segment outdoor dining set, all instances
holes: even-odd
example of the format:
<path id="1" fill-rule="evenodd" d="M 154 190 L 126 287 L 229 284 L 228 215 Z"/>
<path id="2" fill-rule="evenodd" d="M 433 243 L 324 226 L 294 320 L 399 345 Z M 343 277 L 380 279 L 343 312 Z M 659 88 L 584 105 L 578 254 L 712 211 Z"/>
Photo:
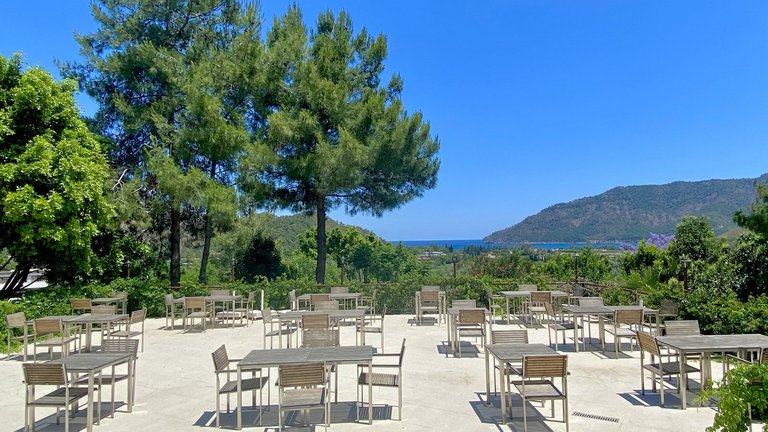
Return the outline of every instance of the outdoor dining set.
<path id="1" fill-rule="evenodd" d="M 462 336 L 478 340 L 485 353 L 486 404 L 491 405 L 491 395 L 496 393 L 496 378 L 498 374 L 501 419 L 503 423 L 511 407 L 510 391 L 514 387 L 521 397 L 524 407 L 529 400 L 551 401 L 554 417 L 554 401 L 562 400 L 562 417 L 568 431 L 568 356 L 559 350 L 569 344 L 574 352 L 587 351 L 587 344 L 593 345 L 592 327 L 596 325 L 600 348 L 605 358 L 618 358 L 623 346 L 621 341 L 628 341 L 630 350 L 639 347 L 641 392 L 645 394 L 645 375 L 651 375 L 653 391 L 659 390 L 661 406 L 665 406 L 664 389 L 670 383 L 663 378 L 676 375 L 681 409 L 686 409 L 689 374 L 698 374 L 702 384 L 712 380 L 711 361 L 713 354 L 742 361 L 768 361 L 768 336 L 759 334 L 719 335 L 701 335 L 697 320 L 675 320 L 677 313 L 676 306 L 666 300 L 658 310 L 643 306 L 607 306 L 601 297 L 591 297 L 558 290 L 538 290 L 538 286 L 520 284 L 517 290 L 495 292 L 487 290 L 488 305 L 477 305 L 475 300 L 454 299 L 449 307 L 446 303 L 447 294 L 434 287 L 425 286 L 415 295 L 417 322 L 423 324 L 427 312 L 437 313 L 436 323 L 447 322 L 447 339 L 455 357 L 462 357 Z M 547 329 L 549 344 L 528 343 L 528 331 L 530 327 Z M 606 339 L 609 334 L 613 339 L 613 356 L 606 354 Z M 523 425 L 527 432 L 527 412 L 523 409 Z M 501 327 L 516 323 L 520 328 L 512 329 Z M 567 343 L 566 336 L 571 336 L 572 344 Z M 491 393 L 491 381 L 495 389 Z"/>

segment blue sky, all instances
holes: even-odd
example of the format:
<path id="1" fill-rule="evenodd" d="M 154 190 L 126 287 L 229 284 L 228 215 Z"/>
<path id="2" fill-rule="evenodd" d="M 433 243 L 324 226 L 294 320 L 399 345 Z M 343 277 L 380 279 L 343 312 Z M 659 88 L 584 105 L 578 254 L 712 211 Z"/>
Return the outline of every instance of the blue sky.
<path id="1" fill-rule="evenodd" d="M 441 141 L 439 185 L 420 198 L 379 218 L 345 215 L 342 208 L 331 213 L 335 219 L 369 228 L 387 240 L 478 239 L 554 204 L 600 193 L 617 186 L 715 178 L 753 178 L 768 171 L 768 1 L 715 2 L 711 1 L 560 1 L 532 0 L 468 2 L 356 1 L 299 1 L 307 23 L 313 23 L 320 10 L 348 10 L 357 28 L 386 34 L 389 46 L 387 73 L 399 72 L 405 80 L 404 103 L 409 111 L 422 111 Z M 53 60 L 79 60 L 79 49 L 72 36 L 74 32 L 88 33 L 96 29 L 86 1 L 4 1 L 0 22 L 0 55 L 22 52 L 28 65 L 56 71 Z M 274 1 L 261 4 L 267 27 L 292 2 Z M 85 113 L 93 112 L 95 104 L 84 97 L 78 99 Z"/>

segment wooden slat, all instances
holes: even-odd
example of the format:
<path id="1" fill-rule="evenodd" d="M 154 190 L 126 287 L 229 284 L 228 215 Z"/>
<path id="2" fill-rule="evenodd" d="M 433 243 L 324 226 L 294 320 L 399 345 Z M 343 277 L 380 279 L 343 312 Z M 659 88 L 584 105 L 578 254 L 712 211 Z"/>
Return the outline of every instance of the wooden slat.
<path id="1" fill-rule="evenodd" d="M 139 340 L 128 339 L 120 338 L 113 338 L 102 341 L 101 347 L 101 351 L 106 352 L 132 352 L 135 356 L 138 352 Z"/>
<path id="2" fill-rule="evenodd" d="M 485 311 L 481 309 L 459 309 L 459 325 L 468 324 L 481 324 L 485 322 Z"/>
<path id="3" fill-rule="evenodd" d="M 116 306 L 112 305 L 95 305 L 97 306 L 92 306 L 91 311 L 92 315 L 112 315 L 116 314 Z"/>
<path id="4" fill-rule="evenodd" d="M 66 375 L 66 368 L 61 364 L 39 363 L 41 364 L 29 363 L 25 363 L 23 366 L 25 381 L 26 385 L 58 385 L 62 386 L 67 384 Z"/>
<path id="5" fill-rule="evenodd" d="M 314 314 L 312 315 L 306 315 L 302 316 L 302 327 L 305 329 L 326 329 L 330 327 L 330 319 L 328 314 Z"/>
<path id="6" fill-rule="evenodd" d="M 33 321 L 34 331 L 37 336 L 45 335 L 55 333 L 63 333 L 63 328 L 62 323 L 60 319 L 37 319 Z"/>
<path id="7" fill-rule="evenodd" d="M 528 335 L 527 330 L 523 329 L 515 329 L 511 330 L 495 330 L 491 332 L 491 338 L 493 344 L 502 343 L 529 343 Z"/>
<path id="8" fill-rule="evenodd" d="M 567 355 L 545 355 L 543 356 L 523 356 L 523 378 L 550 377 L 564 377 L 567 373 Z"/>
<path id="9" fill-rule="evenodd" d="M 636 331 L 637 340 L 641 350 L 649 353 L 655 356 L 660 356 L 661 353 L 657 342 L 655 338 L 651 335 L 647 333 Z"/>
<path id="10" fill-rule="evenodd" d="M 184 309 L 205 309 L 205 301 L 204 297 L 184 297 Z"/>
<path id="11" fill-rule="evenodd" d="M 25 316 L 23 312 L 18 312 L 12 314 L 6 315 L 6 324 L 8 328 L 22 328 L 25 326 L 26 320 Z"/>
<path id="12" fill-rule="evenodd" d="M 325 384 L 326 378 L 326 371 L 324 363 L 306 363 L 302 364 L 296 364 L 280 365 L 278 369 L 279 381 L 280 387 L 300 387 L 321 386 Z"/>
<path id="13" fill-rule="evenodd" d="M 212 357 L 215 369 L 216 371 L 227 369 L 229 364 L 229 360 L 225 345 L 223 344 L 212 353 Z"/>
<path id="14" fill-rule="evenodd" d="M 624 324 L 643 324 L 643 311 L 642 307 L 637 309 L 620 309 L 615 311 L 614 318 L 615 325 Z"/>
<path id="15" fill-rule="evenodd" d="M 339 330 L 323 329 L 304 328 L 302 335 L 302 347 L 310 347 L 308 348 L 322 347 L 339 346 Z"/>
<path id="16" fill-rule="evenodd" d="M 667 336 L 674 336 L 697 335 L 701 334 L 698 320 L 683 320 L 675 321 L 669 320 L 664 322 L 665 328 L 665 332 Z"/>

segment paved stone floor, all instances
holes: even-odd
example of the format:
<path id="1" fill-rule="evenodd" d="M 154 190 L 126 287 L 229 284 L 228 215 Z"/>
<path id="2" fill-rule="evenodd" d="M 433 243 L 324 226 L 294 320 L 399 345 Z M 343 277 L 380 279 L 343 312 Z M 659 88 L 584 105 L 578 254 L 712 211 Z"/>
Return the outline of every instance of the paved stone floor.
<path id="1" fill-rule="evenodd" d="M 385 352 L 397 352 L 403 338 L 408 339 L 404 365 L 403 420 L 397 422 L 397 390 L 374 387 L 374 426 L 356 423 L 354 410 L 356 371 L 355 366 L 340 366 L 339 404 L 333 405 L 331 431 L 523 431 L 521 398 L 513 398 L 513 420 L 501 425 L 499 399 L 492 394 L 490 406 L 485 403 L 485 361 L 482 348 L 472 340 L 465 340 L 465 357 L 455 358 L 447 346 L 446 324 L 415 325 L 412 315 L 386 316 Z M 243 357 L 249 350 L 262 347 L 262 323 L 257 321 L 248 326 L 210 328 L 205 332 L 164 329 L 164 319 L 149 319 L 146 324 L 146 345 L 138 360 L 136 406 L 130 415 L 122 405 L 113 419 L 108 417 L 109 410 L 105 403 L 101 423 L 95 431 L 196 431 L 213 429 L 215 422 L 214 376 L 211 352 L 225 343 L 231 358 Z M 700 431 L 712 423 L 715 409 L 695 403 L 695 393 L 690 393 L 688 410 L 679 410 L 679 397 L 671 387 L 666 395 L 667 408 L 660 408 L 658 394 L 640 395 L 639 353 L 626 351 L 617 359 L 613 358 L 612 338 L 608 342 L 606 355 L 601 352 L 598 344 L 588 346 L 588 352 L 574 353 L 571 338 L 565 346 L 559 346 L 569 355 L 570 431 Z M 21 358 L 14 357 L 9 361 L 0 361 L 0 431 L 23 431 L 24 418 Z M 526 407 L 529 431 L 565 431 L 560 404 L 556 403 L 554 420 L 548 407 L 535 402 Z M 259 426 L 257 411 L 244 411 L 245 431 L 277 431 L 277 391 L 272 384 L 272 408 L 263 415 L 263 426 Z M 52 409 L 37 409 L 37 431 L 63 431 L 63 424 L 56 425 Z M 529 329 L 530 341 L 547 343 L 546 329 Z M 341 327 L 342 344 L 354 344 L 354 326 Z M 85 430 L 85 415 L 82 409 L 72 421 L 71 431 Z M 311 427 L 303 427 L 301 417 L 286 417 L 293 430 L 316 430 Z M 230 413 L 222 415 L 222 427 L 233 428 L 236 416 Z M 119 384 L 117 400 L 125 400 L 125 384 Z M 572 414 L 577 412 L 614 419 L 594 419 Z M 713 364 L 714 376 L 720 376 L 720 364 Z M 498 323 L 494 329 L 521 327 Z M 319 420 L 321 415 L 318 411 L 309 420 Z M 367 340 L 378 344 L 378 334 Z M 222 409 L 226 408 L 226 398 L 222 398 Z"/>

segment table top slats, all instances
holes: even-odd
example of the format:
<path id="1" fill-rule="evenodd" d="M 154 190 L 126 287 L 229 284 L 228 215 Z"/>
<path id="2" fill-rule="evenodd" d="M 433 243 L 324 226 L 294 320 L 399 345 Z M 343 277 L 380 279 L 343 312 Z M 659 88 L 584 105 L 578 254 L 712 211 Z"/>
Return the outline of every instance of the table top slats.
<path id="1" fill-rule="evenodd" d="M 64 364 L 69 372 L 81 372 L 98 371 L 110 366 L 126 362 L 130 360 L 132 354 L 128 352 L 91 352 L 89 353 L 79 353 L 73 354 L 49 361 L 48 363 L 55 364 Z"/>
<path id="2" fill-rule="evenodd" d="M 349 363 L 367 362 L 371 360 L 373 356 L 373 350 L 372 346 L 364 345 L 366 346 L 347 346 L 312 348 L 261 349 L 253 350 L 248 353 L 237 365 L 241 368 L 274 367 L 283 364 L 290 364 L 310 362 Z"/>
<path id="3" fill-rule="evenodd" d="M 768 348 L 768 336 L 760 334 L 736 334 L 734 335 L 700 335 L 678 336 L 665 336 L 657 337 L 658 342 L 673 349 L 692 352 L 710 352 L 735 351 L 745 349 L 751 349 Z"/>
<path id="4" fill-rule="evenodd" d="M 534 355 L 557 355 L 559 353 L 546 344 L 533 343 L 529 344 L 513 343 L 509 344 L 503 343 L 501 344 L 490 344 L 486 345 L 486 349 L 501 362 L 521 362 L 523 356 Z"/>

